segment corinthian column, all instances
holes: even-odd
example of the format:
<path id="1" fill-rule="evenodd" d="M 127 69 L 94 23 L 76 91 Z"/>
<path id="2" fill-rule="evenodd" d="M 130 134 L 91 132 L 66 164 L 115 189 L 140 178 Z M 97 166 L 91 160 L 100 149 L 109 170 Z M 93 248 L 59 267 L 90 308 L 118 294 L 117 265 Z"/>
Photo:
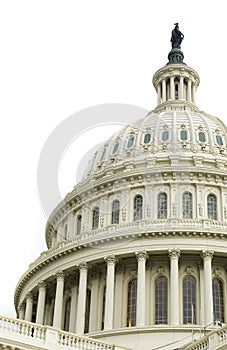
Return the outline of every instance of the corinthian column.
<path id="1" fill-rule="evenodd" d="M 19 319 L 24 320 L 25 314 L 25 305 L 24 304 L 20 304 L 18 308 L 19 314 Z"/>
<path id="2" fill-rule="evenodd" d="M 109 330 L 113 328 L 113 319 L 114 299 L 114 290 L 115 270 L 115 265 L 118 260 L 115 256 L 111 255 L 104 258 L 107 263 L 107 267 L 106 288 L 105 308 L 104 325 L 104 330 Z"/>
<path id="3" fill-rule="evenodd" d="M 178 273 L 178 260 L 180 256 L 180 250 L 178 249 L 171 249 L 173 250 L 169 250 L 170 264 L 170 324 L 173 325 L 178 325 L 179 323 L 179 300 Z"/>
<path id="4" fill-rule="evenodd" d="M 37 308 L 36 319 L 36 323 L 43 325 L 44 319 L 45 302 L 46 296 L 46 284 L 42 281 L 41 281 L 38 286 L 39 288 L 38 301 Z"/>
<path id="5" fill-rule="evenodd" d="M 85 318 L 86 299 L 87 281 L 87 273 L 89 266 L 86 262 L 82 262 L 84 263 L 79 264 L 80 277 L 79 278 L 79 285 L 78 304 L 77 309 L 76 328 L 76 333 L 79 334 L 84 334 Z"/>
<path id="6" fill-rule="evenodd" d="M 25 317 L 25 321 L 27 321 L 31 322 L 32 321 L 32 317 L 33 301 L 33 295 L 30 291 L 26 296 L 26 302 Z"/>
<path id="7" fill-rule="evenodd" d="M 63 272 L 61 271 L 56 274 L 57 281 L 55 298 L 54 311 L 53 323 L 53 327 L 60 328 L 61 328 L 62 322 L 62 316 L 63 302 L 64 284 L 64 280 L 65 276 Z"/>
<path id="8" fill-rule="evenodd" d="M 145 324 L 145 297 L 146 297 L 145 293 L 146 289 L 145 286 L 146 264 L 146 260 L 148 257 L 148 255 L 146 251 L 140 251 L 135 253 L 136 255 L 137 260 L 138 264 L 138 269 L 137 290 L 137 300 L 136 321 L 136 325 L 139 326 L 144 326 Z"/>
<path id="9" fill-rule="evenodd" d="M 213 304 L 212 283 L 212 268 L 211 263 L 214 252 L 209 250 L 204 250 L 203 249 L 202 254 L 204 265 L 204 294 L 205 306 L 204 313 L 205 311 L 204 320 L 205 326 L 210 324 L 213 323 Z"/>

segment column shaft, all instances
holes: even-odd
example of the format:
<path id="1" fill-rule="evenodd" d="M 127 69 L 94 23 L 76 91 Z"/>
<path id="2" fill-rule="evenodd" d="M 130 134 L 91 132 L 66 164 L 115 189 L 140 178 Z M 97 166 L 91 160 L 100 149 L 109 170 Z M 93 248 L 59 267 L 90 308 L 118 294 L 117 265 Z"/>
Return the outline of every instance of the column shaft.
<path id="1" fill-rule="evenodd" d="M 191 80 L 190 77 L 188 81 L 187 94 L 187 99 L 190 103 L 192 100 L 192 93 L 191 89 L 192 91 L 191 86 Z"/>
<path id="2" fill-rule="evenodd" d="M 179 99 L 184 99 L 184 78 L 182 75 L 180 78 L 180 88 L 179 95 Z"/>
<path id="3" fill-rule="evenodd" d="M 79 285 L 79 289 L 78 300 L 77 309 L 76 328 L 76 333 L 79 334 L 84 334 L 85 320 L 86 302 L 87 282 L 87 276 L 88 264 L 85 262 L 79 265 L 80 272 Z"/>
<path id="4" fill-rule="evenodd" d="M 212 282 L 212 267 L 211 262 L 213 255 L 213 251 L 203 251 L 202 254 L 203 259 L 204 263 L 204 289 L 205 311 L 204 320 L 205 326 L 209 325 L 213 323 L 213 303 Z"/>
<path id="5" fill-rule="evenodd" d="M 38 303 L 37 305 L 36 322 L 37 323 L 43 325 L 44 321 L 44 312 L 45 308 L 46 290 L 46 286 L 44 282 L 41 282 L 39 285 Z"/>
<path id="6" fill-rule="evenodd" d="M 104 330 L 109 330 L 113 328 L 113 318 L 114 298 L 114 292 L 115 272 L 115 265 L 117 261 L 116 257 L 114 256 L 109 256 L 105 258 L 105 259 L 107 263 L 107 268 L 106 289 L 105 309 L 104 324 Z"/>
<path id="7" fill-rule="evenodd" d="M 63 272 L 60 272 L 56 274 L 57 279 L 56 292 L 55 297 L 54 312 L 53 323 L 53 327 L 57 328 L 61 328 L 62 324 L 62 318 L 63 302 L 64 284 L 64 276 Z"/>
<path id="8" fill-rule="evenodd" d="M 164 78 L 162 81 L 162 102 L 166 102 L 166 81 Z"/>
<path id="9" fill-rule="evenodd" d="M 33 295 L 32 293 L 28 293 L 26 298 L 26 302 L 25 317 L 25 321 L 29 321 L 30 322 L 32 321 L 32 317 L 33 303 Z"/>
<path id="10" fill-rule="evenodd" d="M 175 99 L 175 89 L 174 78 L 172 75 L 170 78 L 170 99 L 173 100 Z"/>
<path id="11" fill-rule="evenodd" d="M 179 301 L 178 272 L 178 260 L 180 255 L 180 251 L 177 249 L 171 249 L 173 250 L 169 250 L 170 264 L 170 324 L 173 325 L 178 325 L 179 323 Z"/>
<path id="12" fill-rule="evenodd" d="M 138 263 L 138 269 L 137 290 L 137 300 L 136 321 L 136 325 L 139 326 L 144 326 L 145 324 L 145 306 L 146 308 L 145 301 L 146 293 L 145 295 L 146 288 L 145 290 L 146 282 L 145 284 L 146 266 L 146 260 L 148 256 L 146 252 L 144 251 L 139 251 L 141 252 L 136 252 L 136 255 Z"/>
<path id="13" fill-rule="evenodd" d="M 162 85 L 158 84 L 157 89 L 157 104 L 160 104 L 161 102 L 161 86 Z"/>

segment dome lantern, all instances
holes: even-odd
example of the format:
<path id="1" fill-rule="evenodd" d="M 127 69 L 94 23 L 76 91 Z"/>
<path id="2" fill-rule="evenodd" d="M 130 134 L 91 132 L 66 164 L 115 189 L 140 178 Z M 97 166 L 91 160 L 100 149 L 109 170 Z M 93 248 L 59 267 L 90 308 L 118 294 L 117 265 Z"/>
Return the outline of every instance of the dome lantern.
<path id="1" fill-rule="evenodd" d="M 170 101 L 172 108 L 175 100 L 178 106 L 180 102 L 184 102 L 184 106 L 189 106 L 193 109 L 198 109 L 194 106 L 195 104 L 195 93 L 200 81 L 198 73 L 193 69 L 189 67 L 183 62 L 184 56 L 180 45 L 184 37 L 184 36 L 179 30 L 178 23 L 175 23 L 175 27 L 172 31 L 171 41 L 172 43 L 172 48 L 168 55 L 168 63 L 164 67 L 160 69 L 154 74 L 153 79 L 153 84 L 156 90 L 157 94 L 157 107 L 165 110 Z"/>

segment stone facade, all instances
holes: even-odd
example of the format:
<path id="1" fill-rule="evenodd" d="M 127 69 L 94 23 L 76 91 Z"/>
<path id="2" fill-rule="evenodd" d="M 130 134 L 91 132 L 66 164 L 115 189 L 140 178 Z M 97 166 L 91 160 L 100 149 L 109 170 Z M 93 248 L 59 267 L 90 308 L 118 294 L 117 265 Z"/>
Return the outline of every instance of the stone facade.
<path id="1" fill-rule="evenodd" d="M 19 280 L 15 293 L 15 305 L 19 321 L 2 321 L 3 328 L 11 323 L 16 333 L 24 327 L 29 336 L 34 338 L 34 334 L 54 334 L 56 349 L 60 346 L 77 347 L 77 339 L 83 339 L 83 348 L 105 346 L 109 343 L 136 349 L 170 349 L 183 348 L 193 340 L 203 337 L 202 343 L 198 341 L 198 347 L 186 347 L 189 349 L 211 349 L 220 344 L 220 349 L 227 349 L 226 336 L 227 304 L 224 297 L 227 291 L 227 234 L 227 137 L 225 125 L 217 118 L 200 111 L 195 104 L 195 94 L 200 80 L 197 72 L 183 63 L 170 63 L 155 73 L 153 83 L 157 93 L 158 104 L 155 110 L 113 136 L 92 158 L 82 180 L 55 209 L 49 219 L 46 228 L 46 239 L 48 250 L 42 253 Z"/>

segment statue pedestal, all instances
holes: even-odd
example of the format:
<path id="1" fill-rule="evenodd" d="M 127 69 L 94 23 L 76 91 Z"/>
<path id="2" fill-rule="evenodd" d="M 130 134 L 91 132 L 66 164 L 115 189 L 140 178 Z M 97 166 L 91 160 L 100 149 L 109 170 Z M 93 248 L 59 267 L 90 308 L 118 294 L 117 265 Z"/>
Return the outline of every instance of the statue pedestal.
<path id="1" fill-rule="evenodd" d="M 169 62 L 166 64 L 186 64 L 183 62 L 184 56 L 183 52 L 179 49 L 178 48 L 174 48 L 169 52 L 168 57 Z"/>

